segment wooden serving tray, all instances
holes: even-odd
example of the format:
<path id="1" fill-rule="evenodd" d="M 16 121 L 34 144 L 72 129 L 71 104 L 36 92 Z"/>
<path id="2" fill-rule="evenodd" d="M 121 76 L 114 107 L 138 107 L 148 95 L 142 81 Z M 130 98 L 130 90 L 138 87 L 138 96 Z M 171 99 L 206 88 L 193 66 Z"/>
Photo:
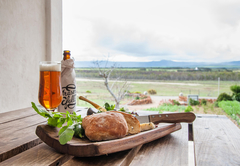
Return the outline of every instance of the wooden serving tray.
<path id="1" fill-rule="evenodd" d="M 62 146 L 59 142 L 58 133 L 59 129 L 48 125 L 41 125 L 37 126 L 36 131 L 37 136 L 44 142 L 51 147 L 62 153 L 64 153 L 78 157 L 85 157 L 98 156 L 108 154 L 125 150 L 133 148 L 139 145 L 147 143 L 167 135 L 171 133 L 180 129 L 181 129 L 181 124 L 179 123 L 175 123 L 177 124 L 159 124 L 159 127 L 156 128 L 151 130 L 138 133 L 139 134 L 131 135 L 119 139 L 104 141 L 97 142 L 93 142 L 86 138 L 81 139 L 73 137 L 73 139 L 66 144 Z"/>

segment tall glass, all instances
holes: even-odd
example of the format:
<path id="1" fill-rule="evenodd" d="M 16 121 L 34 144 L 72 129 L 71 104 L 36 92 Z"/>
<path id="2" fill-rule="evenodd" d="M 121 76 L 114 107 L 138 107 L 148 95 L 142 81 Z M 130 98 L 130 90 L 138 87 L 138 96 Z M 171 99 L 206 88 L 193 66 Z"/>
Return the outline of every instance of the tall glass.
<path id="1" fill-rule="evenodd" d="M 45 61 L 41 61 L 39 67 L 40 67 L 40 71 L 39 90 L 38 97 L 39 103 L 49 111 L 54 111 L 60 104 L 62 100 L 61 78 L 61 62 Z"/>

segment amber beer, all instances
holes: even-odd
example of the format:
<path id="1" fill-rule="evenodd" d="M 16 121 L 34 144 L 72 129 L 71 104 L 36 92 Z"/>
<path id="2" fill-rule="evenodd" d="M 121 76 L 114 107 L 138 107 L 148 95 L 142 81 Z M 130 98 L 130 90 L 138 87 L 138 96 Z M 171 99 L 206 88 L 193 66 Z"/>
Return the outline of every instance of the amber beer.
<path id="1" fill-rule="evenodd" d="M 40 72 L 39 91 L 39 96 L 38 94 L 39 103 L 48 110 L 50 111 L 54 111 L 60 104 L 62 100 L 61 80 L 61 63 L 59 62 L 40 62 Z"/>

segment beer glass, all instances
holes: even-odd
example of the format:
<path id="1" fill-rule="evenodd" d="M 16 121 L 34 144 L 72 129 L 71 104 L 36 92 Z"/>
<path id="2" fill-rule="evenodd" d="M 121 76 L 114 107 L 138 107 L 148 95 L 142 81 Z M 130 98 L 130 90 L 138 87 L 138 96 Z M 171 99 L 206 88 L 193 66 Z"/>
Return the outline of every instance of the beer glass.
<path id="1" fill-rule="evenodd" d="M 60 104 L 62 100 L 61 78 L 61 62 L 46 61 L 42 61 L 39 66 L 40 70 L 39 90 L 38 97 L 39 103 L 49 111 L 54 111 Z"/>

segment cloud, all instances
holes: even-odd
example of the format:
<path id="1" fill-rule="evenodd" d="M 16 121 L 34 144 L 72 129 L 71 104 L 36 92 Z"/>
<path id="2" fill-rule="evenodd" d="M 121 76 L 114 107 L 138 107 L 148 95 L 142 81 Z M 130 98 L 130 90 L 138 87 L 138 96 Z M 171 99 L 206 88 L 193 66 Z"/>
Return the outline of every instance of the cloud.
<path id="1" fill-rule="evenodd" d="M 238 26 L 240 23 L 240 2 L 238 1 L 233 1 L 235 2 L 228 1 L 230 2 L 222 2 L 215 4 L 214 10 L 215 14 L 216 17 L 219 22 L 230 26 Z"/>
<path id="2" fill-rule="evenodd" d="M 204 53 L 205 47 L 204 49 L 205 41 L 200 41 L 189 38 L 185 38 L 175 37 L 168 34 L 169 33 L 163 34 L 157 34 L 154 32 L 145 32 L 140 29 L 136 27 L 127 26 L 125 27 L 114 24 L 108 24 L 103 20 L 98 20 L 97 22 L 93 21 L 93 26 L 94 36 L 93 41 L 95 46 L 101 48 L 101 50 L 105 50 L 111 54 L 125 54 L 130 56 L 143 57 L 148 57 L 153 60 L 170 59 L 188 59 L 194 60 L 198 56 Z"/>
<path id="3" fill-rule="evenodd" d="M 137 28 L 133 26 L 129 26 L 125 27 L 114 24 L 113 23 L 109 24 L 104 20 L 99 20 L 95 22 L 93 20 L 93 27 L 94 35 L 93 42 L 96 47 L 101 47 L 109 51 L 123 53 L 128 54 L 132 56 L 137 56 L 141 57 L 146 56 L 161 56 L 172 55 L 173 53 L 167 49 L 166 43 L 167 43 L 166 39 L 168 39 L 169 40 L 167 36 L 154 36 L 156 35 L 149 32 L 144 32 Z"/>
<path id="4" fill-rule="evenodd" d="M 65 45 L 74 46 L 73 51 L 78 52 L 82 59 L 98 59 L 108 54 L 116 57 L 119 61 L 122 57 L 134 60 L 146 61 L 166 59 L 166 60 L 189 61 L 205 61 L 218 62 L 225 61 L 240 60 L 240 50 L 239 46 L 240 40 L 240 2 L 237 0 L 194 0 L 184 0 L 180 1 L 176 0 L 166 1 L 158 1 L 150 0 L 150 2 L 142 1 L 134 8 L 136 2 L 128 1 L 119 1 L 117 6 L 114 2 L 104 0 L 104 4 L 111 4 L 108 6 L 101 6 L 102 1 L 95 4 L 85 2 L 85 6 L 79 10 L 72 8 L 76 11 L 73 13 L 81 12 L 70 19 L 72 22 L 65 25 L 70 27 L 65 36 L 64 41 Z M 127 10 L 124 10 L 127 3 Z"/>
<path id="5" fill-rule="evenodd" d="M 112 50 L 123 53 L 141 57 L 144 56 L 151 56 L 155 55 L 156 56 L 160 56 L 171 55 L 171 52 L 163 51 L 161 51 L 158 49 L 151 48 L 150 43 L 148 43 L 152 41 L 126 41 L 126 40 L 115 43 L 114 44 L 113 39 L 109 39 L 103 38 L 104 39 L 100 39 L 99 44 L 104 47 L 106 47 Z M 112 41 L 111 43 L 109 42 Z"/>
<path id="6" fill-rule="evenodd" d="M 93 26 L 94 37 L 92 40 L 95 46 L 99 48 L 102 52 L 106 51 L 105 52 L 116 55 L 117 54 L 123 54 L 131 56 L 142 57 L 148 57 L 154 60 L 165 59 L 169 60 L 173 59 L 177 60 L 198 61 L 223 61 L 230 60 L 231 57 L 236 58 L 240 53 L 237 44 L 240 38 L 240 36 L 237 37 L 235 34 L 239 35 L 239 31 L 233 31 L 232 28 L 221 28 L 217 31 L 213 31 L 217 29 L 210 27 L 205 36 L 203 35 L 199 37 L 199 34 L 188 36 L 189 35 L 183 36 L 171 36 L 171 30 L 165 33 L 147 32 L 143 31 L 139 28 L 134 26 L 119 26 L 119 25 L 107 22 L 104 20 L 98 20 L 97 22 L 93 21 Z M 187 33 L 183 31 L 183 33 Z"/>

